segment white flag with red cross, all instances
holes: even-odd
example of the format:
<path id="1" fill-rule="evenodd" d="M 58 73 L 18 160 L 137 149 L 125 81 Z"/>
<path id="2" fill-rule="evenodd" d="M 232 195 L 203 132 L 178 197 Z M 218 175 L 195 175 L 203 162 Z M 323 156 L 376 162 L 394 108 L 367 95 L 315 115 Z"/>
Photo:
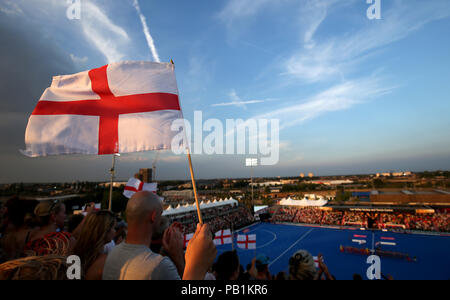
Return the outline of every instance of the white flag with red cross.
<path id="1" fill-rule="evenodd" d="M 130 178 L 126 185 L 124 189 L 123 195 L 128 198 L 130 198 L 136 193 L 142 191 L 147 191 L 152 192 L 156 194 L 157 190 L 157 183 L 145 183 L 138 179 L 134 178 Z"/>
<path id="2" fill-rule="evenodd" d="M 313 259 L 314 259 L 314 263 L 316 268 L 319 268 L 319 260 L 318 256 L 314 256 Z"/>
<path id="3" fill-rule="evenodd" d="M 252 234 L 250 235 L 238 235 L 237 240 L 237 247 L 243 249 L 252 249 L 252 250 L 256 249 L 256 234 Z"/>
<path id="4" fill-rule="evenodd" d="M 216 246 L 228 244 L 232 244 L 232 236 L 230 228 L 225 230 L 222 230 L 218 231 L 215 235 L 214 243 Z"/>
<path id="5" fill-rule="evenodd" d="M 189 242 L 192 238 L 194 235 L 194 233 L 189 233 L 191 234 L 185 234 L 184 237 L 184 248 L 187 248 Z"/>
<path id="6" fill-rule="evenodd" d="M 172 121 L 183 118 L 179 102 L 178 92 L 173 63 L 139 62 L 121 62 L 107 65 L 100 68 L 75 74 L 54 77 L 51 86 L 45 90 L 29 119 L 25 136 L 26 150 L 22 153 L 32 157 L 67 154 L 95 154 L 99 155 L 170 149 L 173 137 L 179 133 L 171 130 Z"/>

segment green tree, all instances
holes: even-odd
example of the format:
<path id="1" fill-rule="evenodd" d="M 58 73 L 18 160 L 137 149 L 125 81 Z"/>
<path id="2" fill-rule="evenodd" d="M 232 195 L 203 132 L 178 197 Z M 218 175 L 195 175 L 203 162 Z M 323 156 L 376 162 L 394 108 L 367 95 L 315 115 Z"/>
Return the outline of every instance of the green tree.
<path id="1" fill-rule="evenodd" d="M 385 184 L 382 179 L 377 178 L 373 180 L 373 184 L 374 188 L 382 188 L 386 185 Z"/>

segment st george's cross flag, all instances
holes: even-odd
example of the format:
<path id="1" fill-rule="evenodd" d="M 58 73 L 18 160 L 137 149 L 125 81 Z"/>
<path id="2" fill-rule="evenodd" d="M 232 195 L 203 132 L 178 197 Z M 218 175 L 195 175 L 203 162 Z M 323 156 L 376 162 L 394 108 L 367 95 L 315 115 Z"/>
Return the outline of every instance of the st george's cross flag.
<path id="1" fill-rule="evenodd" d="M 214 243 L 216 246 L 228 244 L 232 244 L 232 236 L 230 228 L 225 230 L 222 230 L 218 231 L 215 235 Z"/>
<path id="2" fill-rule="evenodd" d="M 147 191 L 151 192 L 156 193 L 157 189 L 157 183 L 145 183 L 138 179 L 134 178 L 130 178 L 126 185 L 124 189 L 123 195 L 128 198 L 130 198 L 136 193 L 142 191 Z"/>
<path id="3" fill-rule="evenodd" d="M 250 235 L 238 235 L 237 240 L 237 247 L 243 249 L 252 249 L 252 250 L 256 249 L 256 234 L 252 234 Z"/>
<path id="4" fill-rule="evenodd" d="M 316 268 L 319 268 L 319 260 L 318 256 L 314 256 L 313 259 L 314 259 L 314 263 Z"/>
<path id="5" fill-rule="evenodd" d="M 26 150 L 21 152 L 32 157 L 67 154 L 95 154 L 102 155 L 109 154 L 171 149 L 171 141 L 177 133 L 171 130 L 171 125 L 174 120 L 182 118 L 173 63 L 141 62 L 121 62 L 111 64 L 95 69 L 75 74 L 54 77 L 51 86 L 45 90 L 29 119 L 25 136 Z"/>

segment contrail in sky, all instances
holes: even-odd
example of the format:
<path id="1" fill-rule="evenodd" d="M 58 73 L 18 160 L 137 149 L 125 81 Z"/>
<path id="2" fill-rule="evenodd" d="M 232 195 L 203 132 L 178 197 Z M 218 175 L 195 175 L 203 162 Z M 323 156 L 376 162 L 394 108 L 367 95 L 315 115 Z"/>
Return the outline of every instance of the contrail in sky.
<path id="1" fill-rule="evenodd" d="M 146 17 L 142 14 L 138 1 L 139 0 L 133 0 L 133 5 L 139 15 L 143 28 L 144 34 L 146 38 L 147 42 L 152 54 L 154 59 L 156 62 L 160 62 L 160 59 L 155 46 L 153 39 L 151 35 L 146 21 Z"/>

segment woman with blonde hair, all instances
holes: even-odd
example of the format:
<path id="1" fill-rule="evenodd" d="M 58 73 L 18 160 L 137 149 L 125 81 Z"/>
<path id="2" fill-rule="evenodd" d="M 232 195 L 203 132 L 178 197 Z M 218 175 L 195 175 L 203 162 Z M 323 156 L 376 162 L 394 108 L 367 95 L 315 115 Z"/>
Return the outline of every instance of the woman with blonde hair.
<path id="1" fill-rule="evenodd" d="M 313 256 L 309 252 L 305 250 L 298 250 L 289 260 L 289 280 L 316 280 L 318 275 Z"/>
<path id="2" fill-rule="evenodd" d="M 44 256 L 35 256 L 9 261 L 0 265 L 0 280 L 67 280 L 67 265 L 65 256 L 49 255 Z"/>
<path id="3" fill-rule="evenodd" d="M 105 245 L 109 243 L 115 237 L 115 228 L 116 222 L 114 214 L 109 211 L 103 210 L 91 214 L 85 217 L 84 223 L 80 233 L 80 236 L 73 250 L 72 254 L 80 257 L 82 268 L 82 275 L 84 279 L 91 280 L 102 280 L 103 267 L 106 259 L 105 249 Z"/>
<path id="4" fill-rule="evenodd" d="M 318 269 L 315 262 L 314 258 L 308 251 L 304 250 L 298 250 L 289 260 L 289 280 L 321 280 L 324 274 L 326 280 L 336 280 L 329 272 L 327 267 L 324 262 L 322 254 L 318 254 Z"/>
<path id="5" fill-rule="evenodd" d="M 35 231 L 30 240 L 25 244 L 24 253 L 28 256 L 40 256 L 53 254 L 65 256 L 70 252 L 76 241 L 73 235 L 63 231 L 66 215 L 66 210 L 65 205 L 56 199 L 55 201 L 43 201 L 36 206 L 34 210 L 34 214 L 38 221 L 39 229 Z"/>

